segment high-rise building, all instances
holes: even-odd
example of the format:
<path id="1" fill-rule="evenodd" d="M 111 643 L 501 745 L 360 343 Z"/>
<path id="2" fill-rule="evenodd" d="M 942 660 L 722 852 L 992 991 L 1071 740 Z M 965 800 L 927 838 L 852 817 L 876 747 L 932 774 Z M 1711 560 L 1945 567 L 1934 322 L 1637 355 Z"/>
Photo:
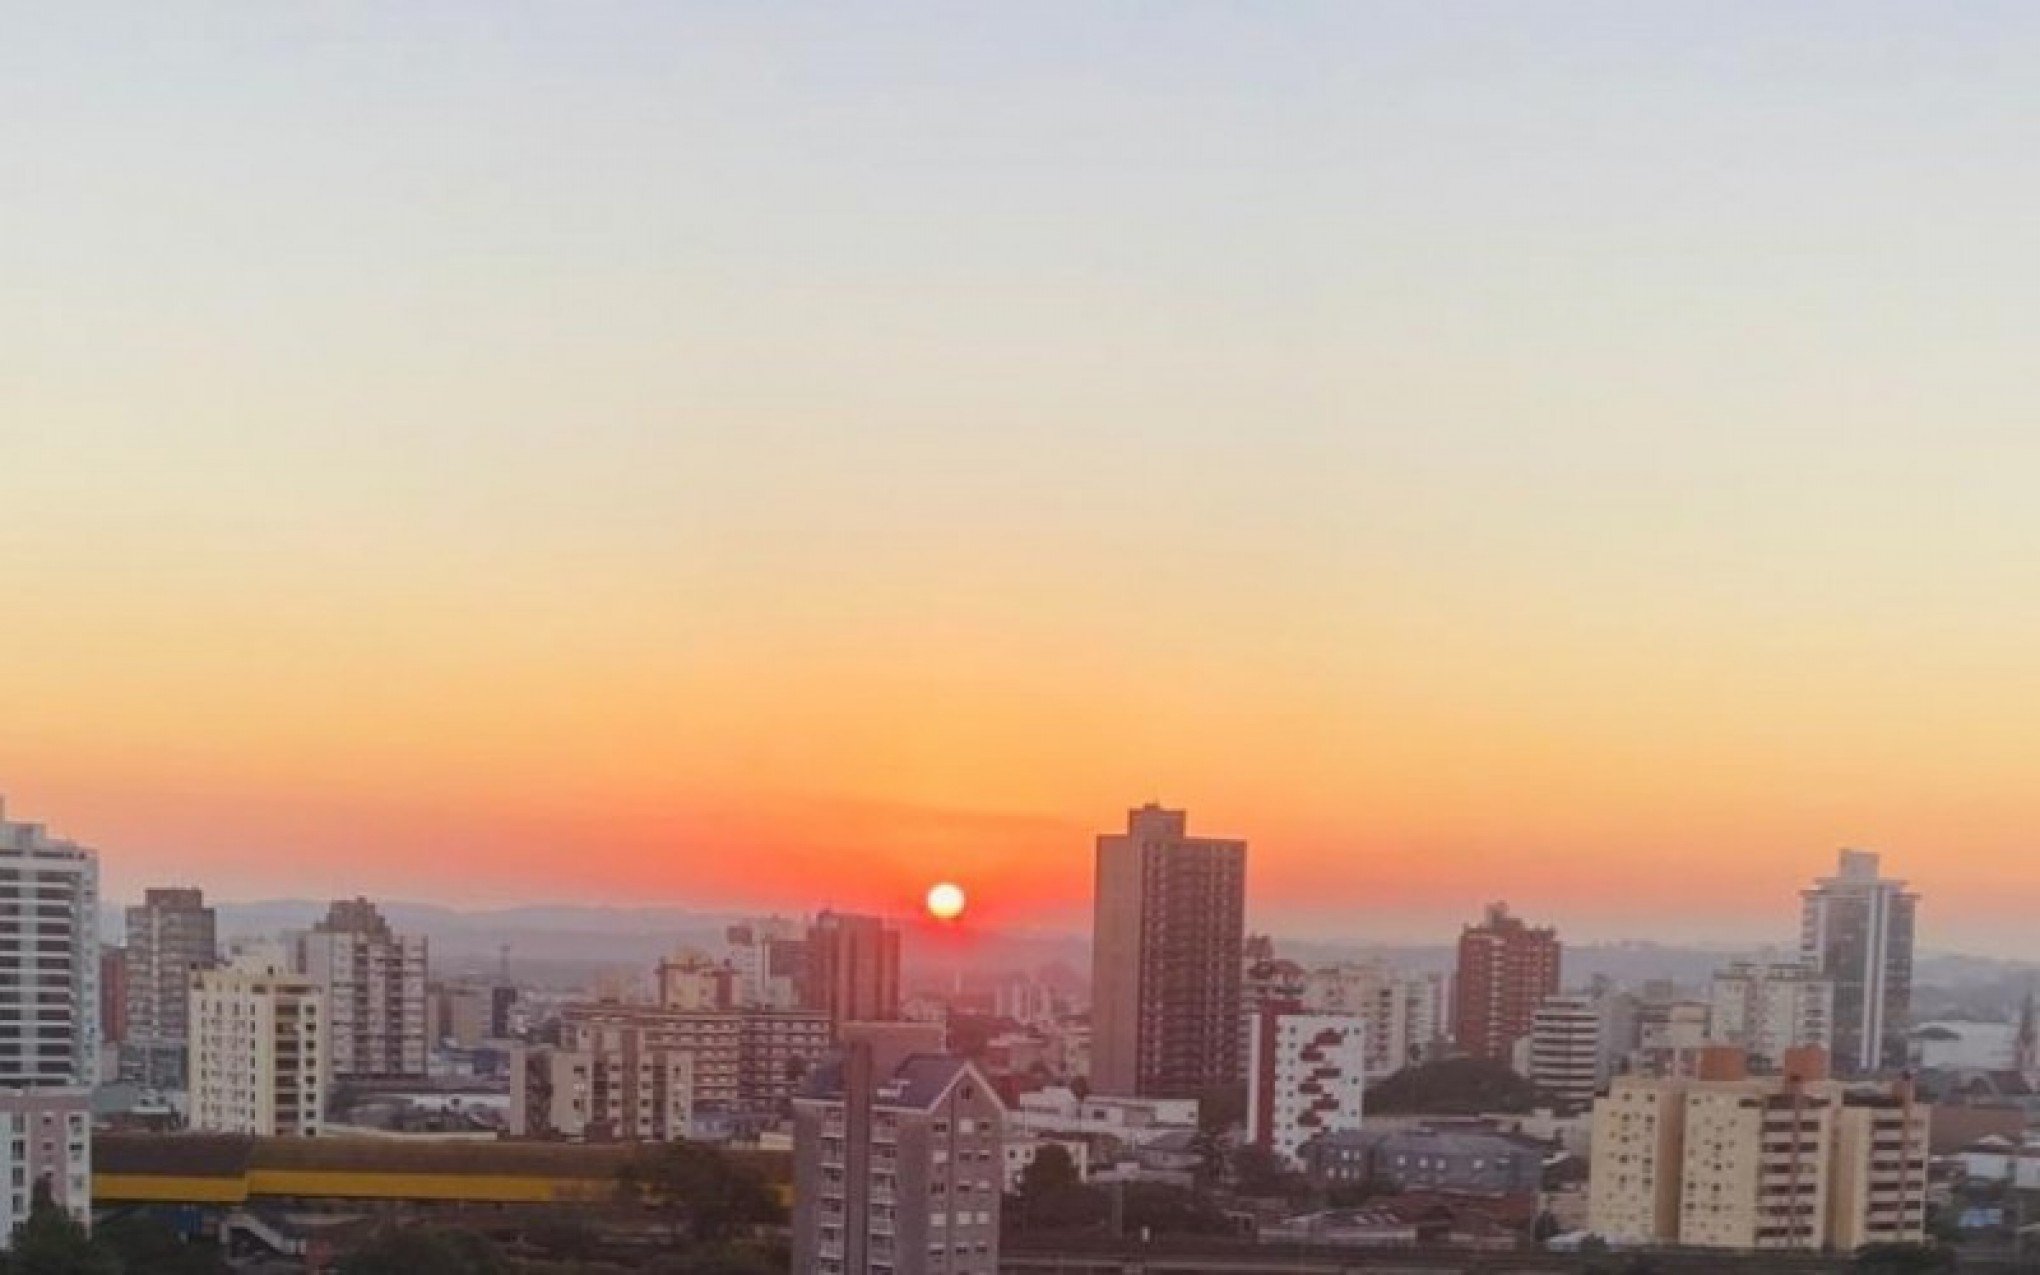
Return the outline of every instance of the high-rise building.
<path id="1" fill-rule="evenodd" d="M 1400 970 L 1379 959 L 1316 969 L 1306 974 L 1301 1004 L 1309 1012 L 1356 1015 L 1365 1020 L 1369 1077 L 1376 1080 L 1424 1060 L 1443 1035 L 1444 981 L 1441 974 Z"/>
<path id="2" fill-rule="evenodd" d="M 281 946 L 256 946 L 239 953 L 231 965 L 195 973 L 188 1025 L 190 1071 L 189 1108 L 191 1128 L 198 1131 L 266 1136 L 316 1136 L 321 1132 L 327 1093 L 327 1047 L 329 1042 L 323 992 L 310 980 L 296 973 Z"/>
<path id="3" fill-rule="evenodd" d="M 736 1003 L 747 1008 L 794 1009 L 806 1004 L 807 964 L 806 932 L 797 920 L 775 916 L 750 919 L 729 926 L 725 933 L 729 962 L 737 977 Z"/>
<path id="4" fill-rule="evenodd" d="M 181 1090 L 185 1084 L 189 1012 L 194 975 L 218 964 L 216 916 L 196 887 L 146 889 L 143 903 L 126 909 L 126 1022 L 123 1038 L 123 1075 L 149 1086 Z"/>
<path id="5" fill-rule="evenodd" d="M 1527 1048 L 1525 1075 L 1544 1093 L 1565 1109 L 1578 1111 L 1591 1105 L 1603 1077 L 1602 1021 L 1597 998 L 1583 994 L 1549 996 L 1533 1013 L 1530 1032 L 1524 1043 Z"/>
<path id="6" fill-rule="evenodd" d="M 100 950 L 100 1003 L 99 1026 L 101 1046 L 119 1045 L 126 1028 L 126 954 L 121 946 L 102 943 Z"/>
<path id="7" fill-rule="evenodd" d="M 739 976 L 732 965 L 717 962 L 704 953 L 691 949 L 685 949 L 668 956 L 659 963 L 656 974 L 659 1004 L 670 1009 L 709 1011 L 735 1008 L 738 1003 Z"/>
<path id="8" fill-rule="evenodd" d="M 1188 836 L 1186 814 L 1151 804 L 1130 812 L 1126 833 L 1101 835 L 1097 840 L 1093 943 L 1091 1086 L 1095 1092 L 1117 1096 L 1191 1096 L 1240 1082 L 1244 1057 L 1242 995 L 1246 845 L 1242 840 Z"/>
<path id="9" fill-rule="evenodd" d="M 327 1006 L 331 1073 L 336 1078 L 409 1078 L 423 1076 L 427 1069 L 427 942 L 423 937 L 399 935 L 369 900 L 334 901 L 323 921 L 297 938 L 297 968 L 324 992 Z"/>
<path id="10" fill-rule="evenodd" d="M 886 1068 L 868 1042 L 852 1040 L 839 1057 L 818 1070 L 795 1104 L 793 1268 L 818 1275 L 996 1275 L 1000 1254 L 1000 1206 L 1004 1177 L 1004 1108 L 984 1075 L 966 1059 L 918 1053 Z"/>
<path id="11" fill-rule="evenodd" d="M 1833 985 L 1804 964 L 1735 962 L 1718 971 L 1713 978 L 1709 1025 L 1710 1041 L 1739 1047 L 1760 1064 L 1777 1065 L 1793 1047 L 1814 1046 L 1828 1052 L 1832 1047 Z"/>
<path id="12" fill-rule="evenodd" d="M 93 851 L 71 842 L 50 837 L 42 825 L 8 821 L 0 803 L 0 951 L 6 951 L 5 984 L 11 994 L 0 999 L 0 1088 L 89 1086 L 97 1080 L 100 954 L 97 857 Z"/>
<path id="13" fill-rule="evenodd" d="M 1839 852 L 1838 871 L 1802 893 L 1801 949 L 1804 960 L 1833 984 L 1833 1049 L 1836 1068 L 1843 1073 L 1866 1073 L 1903 1066 L 1910 1012 L 1916 896 L 1905 889 L 1905 882 L 1881 877 L 1876 853 L 1846 849 Z"/>
<path id="14" fill-rule="evenodd" d="M 839 1030 L 846 1022 L 895 1020 L 900 1017 L 900 932 L 879 918 L 826 911 L 817 916 L 807 932 L 806 948 L 808 1008 L 824 1011 Z"/>
<path id="15" fill-rule="evenodd" d="M 1532 928 L 1508 912 L 1505 904 L 1491 904 L 1482 923 L 1465 927 L 1459 941 L 1454 993 L 1454 1038 L 1460 1049 L 1471 1056 L 1509 1064 L 1518 1041 L 1529 1033 L 1536 1008 L 1560 990 L 1561 945 L 1553 928 Z"/>
<path id="16" fill-rule="evenodd" d="M 1358 1016 L 1315 1014 L 1268 1004 L 1250 1018 L 1250 1064 L 1247 1130 L 1248 1141 L 1272 1153 L 1289 1168 L 1303 1168 L 1303 1146 L 1318 1135 L 1360 1130 L 1367 1077 L 1366 1022 Z"/>
<path id="17" fill-rule="evenodd" d="M 1670 1245 L 1738 1250 L 1851 1251 L 1872 1243 L 1919 1243 L 1924 1233 L 1929 1109 L 1913 1101 L 1904 1084 L 1864 1087 L 1792 1074 L 1777 1077 L 1720 1079 L 1618 1077 L 1594 1107 L 1589 1228 L 1616 1245 Z"/>

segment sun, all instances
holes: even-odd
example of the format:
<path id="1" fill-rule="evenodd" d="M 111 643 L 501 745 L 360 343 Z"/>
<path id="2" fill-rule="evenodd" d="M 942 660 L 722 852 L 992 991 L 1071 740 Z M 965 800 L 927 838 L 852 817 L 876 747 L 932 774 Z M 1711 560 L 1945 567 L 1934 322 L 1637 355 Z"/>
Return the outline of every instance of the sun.
<path id="1" fill-rule="evenodd" d="M 930 916 L 939 921 L 952 921 L 960 917 L 966 908 L 967 900 L 965 893 L 960 886 L 949 882 L 941 882 L 931 887 L 926 896 L 926 909 Z"/>

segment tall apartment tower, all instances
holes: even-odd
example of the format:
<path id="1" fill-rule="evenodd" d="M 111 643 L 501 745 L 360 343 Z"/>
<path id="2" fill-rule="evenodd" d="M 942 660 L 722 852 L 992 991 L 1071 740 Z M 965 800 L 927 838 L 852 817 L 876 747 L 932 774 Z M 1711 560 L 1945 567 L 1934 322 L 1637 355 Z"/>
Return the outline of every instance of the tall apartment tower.
<path id="1" fill-rule="evenodd" d="M 191 1128 L 197 1131 L 279 1137 L 319 1135 L 328 1091 L 324 993 L 310 980 L 293 972 L 285 952 L 273 946 L 248 949 L 230 966 L 195 973 L 189 1014 L 189 1108 Z"/>
<path id="2" fill-rule="evenodd" d="M 357 899 L 333 902 L 325 919 L 297 939 L 296 968 L 324 992 L 328 1015 L 331 1073 L 335 1078 L 407 1078 L 427 1073 L 427 943 L 423 937 L 398 935 L 369 901 Z"/>
<path id="3" fill-rule="evenodd" d="M 838 1031 L 847 1022 L 896 1020 L 900 1012 L 900 932 L 879 918 L 825 911 L 817 916 L 809 929 L 806 944 L 808 1008 L 826 1011 Z"/>
<path id="4" fill-rule="evenodd" d="M 1578 1111 L 1591 1106 L 1603 1077 L 1603 1051 L 1601 1009 L 1597 998 L 1590 995 L 1574 994 L 1549 997 L 1533 1012 L 1524 1073 L 1540 1091 L 1567 1109 Z"/>
<path id="5" fill-rule="evenodd" d="M 795 1104 L 793 1269 L 816 1275 L 997 1275 L 1000 1257 L 1000 1208 L 1004 1174 L 1004 1108 L 986 1077 L 969 1060 L 917 1053 L 894 1062 L 870 1042 L 853 1040 L 840 1058 L 818 1069 Z"/>
<path id="6" fill-rule="evenodd" d="M 202 891 L 195 888 L 154 888 L 146 891 L 143 903 L 126 909 L 126 1015 L 123 1039 L 123 1075 L 154 1087 L 184 1089 L 189 1012 L 194 975 L 217 965 L 216 913 L 204 903 Z"/>
<path id="7" fill-rule="evenodd" d="M 1367 1075 L 1366 1020 L 1358 1016 L 1318 1014 L 1268 1005 L 1249 1017 L 1250 1056 L 1247 1116 L 1248 1141 L 1275 1155 L 1286 1167 L 1303 1168 L 1303 1146 L 1319 1135 L 1360 1132 Z"/>
<path id="8" fill-rule="evenodd" d="M 1833 985 L 1833 1059 L 1838 1072 L 1859 1074 L 1904 1066 L 1911 997 L 1916 896 L 1905 889 L 1905 882 L 1880 877 L 1877 854 L 1847 849 L 1840 851 L 1837 872 L 1803 892 L 1801 947 L 1803 959 Z"/>
<path id="9" fill-rule="evenodd" d="M 1187 835 L 1187 814 L 1150 804 L 1129 812 L 1127 832 L 1097 838 L 1093 937 L 1092 1088 L 1107 1096 L 1192 1097 L 1215 1087 L 1240 1083 L 1245 1052 L 1242 992 L 1246 842 Z"/>
<path id="10" fill-rule="evenodd" d="M 1482 923 L 1464 928 L 1459 942 L 1454 993 L 1454 1037 L 1460 1049 L 1469 1055 L 1508 1064 L 1519 1041 L 1529 1034 L 1536 1008 L 1559 991 L 1562 947 L 1553 928 L 1533 928 L 1509 913 L 1504 903 L 1491 904 Z"/>
<path id="11" fill-rule="evenodd" d="M 1754 1059 L 1774 1067 L 1782 1062 L 1787 1050 L 1810 1045 L 1832 1053 L 1834 985 L 1804 964 L 1735 962 L 1716 972 L 1712 981 L 1709 1027 L 1710 1041 L 1742 1048 Z"/>
<path id="12" fill-rule="evenodd" d="M 8 821 L 0 804 L 0 949 L 10 953 L 4 967 L 5 996 L 0 996 L 0 1089 L 93 1085 L 97 1077 L 100 954 L 97 857 L 92 850 L 49 836 L 42 825 Z"/>

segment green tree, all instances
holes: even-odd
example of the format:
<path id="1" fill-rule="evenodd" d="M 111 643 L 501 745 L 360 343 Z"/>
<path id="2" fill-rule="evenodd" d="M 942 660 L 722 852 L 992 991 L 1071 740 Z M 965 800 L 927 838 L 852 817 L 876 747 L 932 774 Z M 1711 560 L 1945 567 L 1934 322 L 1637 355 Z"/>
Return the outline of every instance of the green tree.
<path id="1" fill-rule="evenodd" d="M 1535 1086 L 1503 1064 L 1483 1059 L 1463 1057 L 1436 1061 L 1397 1071 L 1367 1092 L 1363 1108 L 1371 1115 L 1473 1115 L 1489 1113 L 1517 1113 L 1532 1110 L 1539 1098 Z"/>
<path id="2" fill-rule="evenodd" d="M 512 1268 L 488 1238 L 471 1232 L 439 1228 L 390 1226 L 377 1231 L 364 1243 L 343 1257 L 337 1267 L 338 1275 L 510 1275 Z"/>
<path id="3" fill-rule="evenodd" d="M 1237 1149 L 1231 1157 L 1231 1170 L 1236 1191 L 1241 1195 L 1266 1199 L 1300 1199 L 1311 1194 L 1310 1184 L 1302 1175 L 1292 1170 L 1269 1149 L 1249 1143 Z"/>
<path id="4" fill-rule="evenodd" d="M 1081 1185 L 1081 1178 L 1074 1161 L 1066 1147 L 1054 1141 L 1046 1141 L 1039 1146 L 1034 1157 L 1022 1170 L 1018 1190 L 1022 1197 L 1037 1196 L 1053 1191 Z"/>
<path id="5" fill-rule="evenodd" d="M 1951 1250 L 1928 1245 L 1890 1243 L 1869 1245 L 1857 1253 L 1854 1270 L 1888 1275 L 1913 1275 L 1917 1273 L 1947 1272 L 1957 1270 L 1958 1260 Z"/>
<path id="6" fill-rule="evenodd" d="M 113 1254 L 126 1272 L 136 1275 L 224 1275 L 229 1271 L 217 1244 L 206 1240 L 187 1240 L 169 1225 L 153 1217 L 133 1214 L 112 1218 L 94 1228 L 93 1241 Z"/>
<path id="7" fill-rule="evenodd" d="M 683 1235 L 700 1245 L 717 1245 L 736 1237 L 758 1225 L 777 1223 L 783 1219 L 783 1209 L 763 1177 L 753 1167 L 735 1160 L 716 1148 L 689 1141 L 676 1141 L 651 1148 L 626 1164 L 619 1181 L 624 1196 L 664 1215 L 676 1235 Z"/>
<path id="8" fill-rule="evenodd" d="M 5 1275 L 122 1275 L 122 1265 L 118 1258 L 91 1238 L 84 1226 L 54 1201 L 47 1181 L 39 1180 L 34 1187 L 30 1215 L 15 1229 L 4 1268 Z"/>

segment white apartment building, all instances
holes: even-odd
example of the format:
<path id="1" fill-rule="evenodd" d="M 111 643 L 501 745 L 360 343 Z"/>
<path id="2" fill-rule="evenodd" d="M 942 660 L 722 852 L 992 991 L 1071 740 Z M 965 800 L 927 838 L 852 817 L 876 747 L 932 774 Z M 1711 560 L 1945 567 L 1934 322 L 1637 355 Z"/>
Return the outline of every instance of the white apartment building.
<path id="1" fill-rule="evenodd" d="M 42 825 L 8 821 L 0 804 L 0 953 L 5 953 L 7 978 L 0 982 L 0 1087 L 27 1089 L 92 1085 L 98 1072 L 100 950 L 97 858 L 93 850 L 49 836 Z"/>
<path id="2" fill-rule="evenodd" d="M 1613 1244 L 1676 1245 L 1734 1250 L 1850 1251 L 1870 1243 L 1919 1243 L 1924 1235 L 1928 1119 L 1926 1106 L 1914 1104 L 1902 1086 L 1850 1086 L 1830 1080 L 1797 1081 L 1774 1077 L 1713 1080 L 1621 1077 L 1595 1106 L 1588 1228 Z"/>
<path id="3" fill-rule="evenodd" d="M 1708 1033 L 1712 1042 L 1740 1047 L 1754 1059 L 1776 1066 L 1785 1056 L 1787 1050 L 1800 1046 L 1816 1046 L 1828 1051 L 1832 1044 L 1834 985 L 1804 964 L 1736 962 L 1717 972 L 1713 979 Z"/>
<path id="4" fill-rule="evenodd" d="M 398 935 L 370 902 L 358 899 L 333 903 L 326 918 L 297 938 L 297 969 L 324 991 L 328 1017 L 330 1073 L 337 1078 L 420 1078 L 427 1072 L 427 943 L 423 937 Z"/>
<path id="5" fill-rule="evenodd" d="M 189 1020 L 189 1119 L 195 1131 L 269 1136 L 317 1136 L 322 1130 L 329 1071 L 324 993 L 315 983 L 294 973 L 281 947 L 257 947 L 241 953 L 229 967 L 199 972 L 194 978 Z"/>
<path id="6" fill-rule="evenodd" d="M 1596 997 L 1571 994 L 1548 997 L 1533 1014 L 1530 1032 L 1523 1045 L 1526 1056 L 1524 1073 L 1536 1086 L 1563 1107 L 1574 1111 L 1591 1105 L 1603 1077 L 1602 1021 Z"/>
<path id="7" fill-rule="evenodd" d="M 1302 1169 L 1302 1146 L 1317 1135 L 1360 1130 L 1366 1081 L 1366 1022 L 1360 1016 L 1298 1013 L 1268 1007 L 1252 1017 L 1249 1027 L 1250 1069 L 1247 1133 L 1249 1141 L 1273 1153 L 1284 1165 Z"/>
<path id="8" fill-rule="evenodd" d="M 663 1048 L 641 1049 L 633 1041 L 620 1048 L 568 1048 L 515 1046 L 511 1060 L 510 1131 L 515 1136 L 634 1141 L 672 1141 L 690 1136 L 694 1106 L 694 1055 L 684 1050 Z"/>
<path id="9" fill-rule="evenodd" d="M 1311 970 L 1305 976 L 1301 1005 L 1308 1012 L 1360 1016 L 1367 1025 L 1368 1077 L 1377 1080 L 1423 1059 L 1429 1049 L 1442 1037 L 1445 1010 L 1443 974 L 1408 972 L 1376 959 Z"/>

